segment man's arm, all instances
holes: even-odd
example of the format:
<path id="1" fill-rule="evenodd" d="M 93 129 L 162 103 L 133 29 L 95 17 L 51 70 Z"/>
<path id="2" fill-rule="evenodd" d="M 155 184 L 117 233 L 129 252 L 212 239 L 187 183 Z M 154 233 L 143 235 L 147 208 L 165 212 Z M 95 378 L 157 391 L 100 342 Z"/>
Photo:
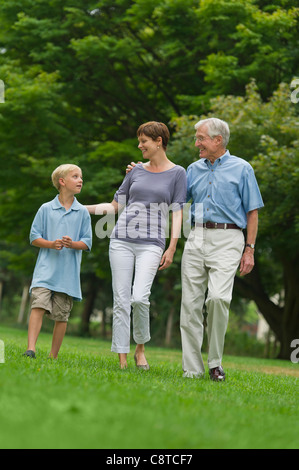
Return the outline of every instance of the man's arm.
<path id="1" fill-rule="evenodd" d="M 256 209 L 247 213 L 247 233 L 246 244 L 255 244 L 258 228 L 258 210 Z M 249 247 L 245 246 L 244 252 L 240 264 L 240 275 L 243 276 L 251 272 L 254 266 L 254 248 Z"/>

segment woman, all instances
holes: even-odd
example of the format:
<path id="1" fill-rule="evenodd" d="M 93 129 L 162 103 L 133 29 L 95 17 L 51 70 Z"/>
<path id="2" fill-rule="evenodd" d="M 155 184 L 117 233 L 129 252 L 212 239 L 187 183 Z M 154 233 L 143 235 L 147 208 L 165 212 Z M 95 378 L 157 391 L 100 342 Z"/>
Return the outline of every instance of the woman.
<path id="1" fill-rule="evenodd" d="M 150 370 L 145 355 L 144 344 L 150 340 L 149 300 L 152 284 L 157 271 L 165 269 L 172 263 L 182 223 L 182 210 L 186 195 L 186 174 L 184 168 L 171 162 L 166 155 L 166 150 L 169 137 L 169 131 L 166 125 L 162 123 L 151 121 L 140 126 L 137 131 L 139 143 L 138 147 L 141 151 L 146 163 L 137 164 L 125 177 L 112 202 L 98 205 L 86 206 L 91 214 L 115 213 L 125 206 L 111 235 L 109 254 L 112 275 L 112 281 L 114 302 L 113 307 L 113 329 L 111 350 L 118 353 L 121 369 L 127 368 L 127 355 L 130 349 L 130 321 L 131 305 L 133 309 L 133 339 L 137 343 L 134 358 L 138 369 Z M 170 242 L 167 250 L 163 253 L 165 246 L 165 230 L 170 209 L 172 213 L 172 222 Z"/>

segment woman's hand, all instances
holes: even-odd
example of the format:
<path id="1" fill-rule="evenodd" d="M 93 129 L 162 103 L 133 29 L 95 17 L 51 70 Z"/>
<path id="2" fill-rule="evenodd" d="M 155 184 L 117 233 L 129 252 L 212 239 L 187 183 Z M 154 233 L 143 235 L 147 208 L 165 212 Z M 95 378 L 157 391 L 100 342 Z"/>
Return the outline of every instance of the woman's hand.
<path id="1" fill-rule="evenodd" d="M 168 248 L 164 253 L 161 258 L 159 270 L 163 270 L 167 268 L 172 264 L 174 255 L 174 251 L 172 249 Z"/>

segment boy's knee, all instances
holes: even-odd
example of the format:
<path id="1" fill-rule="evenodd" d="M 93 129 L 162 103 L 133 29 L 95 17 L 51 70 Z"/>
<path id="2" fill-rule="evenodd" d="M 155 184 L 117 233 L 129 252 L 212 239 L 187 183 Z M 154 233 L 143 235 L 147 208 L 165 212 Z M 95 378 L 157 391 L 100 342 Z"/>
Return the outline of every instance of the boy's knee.
<path id="1" fill-rule="evenodd" d="M 30 315 L 34 316 L 38 316 L 39 317 L 44 315 L 46 310 L 43 308 L 32 308 L 31 311 Z"/>

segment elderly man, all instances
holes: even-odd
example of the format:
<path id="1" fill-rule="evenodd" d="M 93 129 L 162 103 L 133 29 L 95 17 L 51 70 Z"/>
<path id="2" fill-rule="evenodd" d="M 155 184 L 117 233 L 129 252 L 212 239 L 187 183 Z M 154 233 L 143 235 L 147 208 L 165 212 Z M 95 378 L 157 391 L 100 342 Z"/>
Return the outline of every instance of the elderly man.
<path id="1" fill-rule="evenodd" d="M 186 242 L 182 260 L 182 283 L 181 328 L 184 377 L 201 377 L 204 373 L 204 366 L 201 352 L 204 328 L 203 323 L 203 307 L 205 302 L 207 311 L 208 363 L 210 378 L 216 381 L 225 381 L 225 373 L 221 365 L 235 274 L 239 266 L 241 276 L 248 274 L 254 267 L 254 252 L 258 226 L 258 209 L 264 206 L 252 166 L 246 161 L 231 154 L 226 148 L 230 135 L 228 123 L 215 118 L 199 121 L 196 125 L 195 145 L 200 151 L 200 159 L 189 166 L 187 170 L 187 178 L 188 186 L 187 201 L 191 200 L 191 221 L 192 229 Z M 246 227 L 246 241 L 242 232 Z"/>

